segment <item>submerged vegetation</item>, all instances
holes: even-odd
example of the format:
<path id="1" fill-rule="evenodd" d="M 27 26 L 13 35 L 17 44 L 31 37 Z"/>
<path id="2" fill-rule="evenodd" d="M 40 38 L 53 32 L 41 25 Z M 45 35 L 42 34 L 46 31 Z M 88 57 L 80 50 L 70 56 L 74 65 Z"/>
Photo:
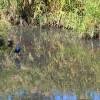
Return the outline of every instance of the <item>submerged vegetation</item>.
<path id="1" fill-rule="evenodd" d="M 70 29 L 76 31 L 80 37 L 99 37 L 100 18 L 100 11 L 99 13 L 100 6 L 100 2 L 97 0 L 77 0 L 0 0 L 0 9 L 8 20 L 10 22 L 14 25 L 22 24 L 21 25 L 31 24 L 34 26 L 40 26 L 42 27 L 49 26 L 61 28 L 63 27 L 64 28 Z"/>

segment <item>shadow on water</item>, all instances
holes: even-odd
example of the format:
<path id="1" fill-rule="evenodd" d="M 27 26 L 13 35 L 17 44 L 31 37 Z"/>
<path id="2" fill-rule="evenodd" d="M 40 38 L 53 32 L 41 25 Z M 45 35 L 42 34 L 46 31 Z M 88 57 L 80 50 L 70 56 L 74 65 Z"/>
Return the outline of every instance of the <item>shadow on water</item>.
<path id="1" fill-rule="evenodd" d="M 69 36 L 69 33 L 64 31 L 52 29 L 46 30 L 41 30 L 37 28 L 28 28 L 18 27 L 16 28 L 11 30 L 10 34 L 9 36 L 14 39 L 15 44 L 16 43 L 20 40 L 22 50 L 20 52 L 22 56 L 16 57 L 14 59 L 14 55 L 13 52 L 5 55 L 5 56 L 0 58 L 1 63 L 0 68 L 2 69 L 2 73 L 0 73 L 0 79 L 1 77 L 0 86 L 0 92 L 3 92 L 3 98 L 5 98 L 9 100 L 100 100 L 100 68 L 100 53 L 99 40 L 95 41 L 95 40 L 88 41 L 80 40 L 76 38 L 72 38 L 72 36 Z M 18 68 L 22 69 L 19 71 L 16 69 Z M 23 90 L 18 90 L 19 88 L 23 88 Z M 13 67 L 17 65 L 17 68 Z"/>

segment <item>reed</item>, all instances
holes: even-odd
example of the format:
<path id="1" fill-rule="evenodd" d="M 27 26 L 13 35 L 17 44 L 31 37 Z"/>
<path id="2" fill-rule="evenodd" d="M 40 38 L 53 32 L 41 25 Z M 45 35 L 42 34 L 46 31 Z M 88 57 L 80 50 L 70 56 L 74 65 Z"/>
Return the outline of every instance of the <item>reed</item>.
<path id="1" fill-rule="evenodd" d="M 58 0 L 60 1 L 52 0 L 54 1 L 48 0 L 37 1 L 27 0 L 28 1 L 22 0 L 9 0 L 5 2 L 3 1 L 5 0 L 1 0 L 0 3 L 2 8 L 6 10 L 9 9 L 11 15 L 13 15 L 13 17 L 16 15 L 20 16 L 21 18 L 26 20 L 28 23 L 32 23 L 31 22 L 39 24 L 40 26 L 44 25 L 48 25 L 48 23 L 50 23 L 52 27 L 52 23 L 56 22 L 54 26 L 53 27 L 58 25 L 58 26 L 62 25 L 65 27 L 63 28 L 71 29 L 75 31 L 77 31 L 73 34 L 77 33 L 81 37 L 85 35 L 90 35 L 90 37 L 93 37 L 94 33 L 97 32 L 98 32 L 95 27 L 96 26 L 100 27 L 99 26 L 100 18 L 100 14 L 99 10 L 100 8 L 99 4 L 100 5 L 99 1 L 87 0 L 89 1 L 83 0 L 84 1 L 76 0 L 73 1 L 69 0 Z"/>

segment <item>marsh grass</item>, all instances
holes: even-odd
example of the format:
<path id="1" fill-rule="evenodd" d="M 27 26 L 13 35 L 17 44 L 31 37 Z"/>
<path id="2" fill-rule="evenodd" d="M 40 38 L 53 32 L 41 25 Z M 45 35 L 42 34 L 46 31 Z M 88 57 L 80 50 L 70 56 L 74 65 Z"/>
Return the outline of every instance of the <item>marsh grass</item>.
<path id="1" fill-rule="evenodd" d="M 7 20 L 4 15 L 3 11 L 0 9 L 0 35 L 4 40 L 4 44 L 1 48 L 0 46 L 0 54 L 4 53 L 6 51 L 8 43 L 7 42 L 7 31 L 11 29 L 11 25 Z"/>
<path id="2" fill-rule="evenodd" d="M 9 10 L 9 12 L 12 16 L 13 18 L 16 15 L 21 17 L 21 19 L 26 20 L 28 24 L 29 23 L 35 24 L 35 23 L 39 24 L 36 26 L 40 26 L 40 27 L 51 24 L 51 26 L 56 27 L 58 28 L 60 25 L 63 26 L 63 29 L 70 29 L 76 31 L 76 32 L 72 34 L 74 34 L 78 33 L 77 35 L 81 36 L 80 37 L 88 35 L 91 37 L 92 37 L 99 32 L 98 30 L 97 32 L 95 25 L 96 27 L 97 25 L 99 31 L 100 18 L 100 11 L 99 13 L 100 6 L 100 2 L 96 0 L 97 1 L 89 0 L 88 1 L 84 0 L 83 1 L 77 0 L 72 1 L 70 0 L 58 0 L 60 1 L 52 0 L 54 1 L 48 0 L 37 1 L 27 0 L 28 1 L 22 0 L 9 0 L 5 2 L 3 1 L 5 0 L 1 0 L 0 3 L 3 10 Z M 0 15 L 1 17 L 1 13 Z"/>
<path id="3" fill-rule="evenodd" d="M 4 15 L 2 10 L 0 8 L 0 35 L 5 35 L 7 30 L 9 30 L 11 28 L 11 24 L 8 22 L 7 21 L 7 20 Z"/>

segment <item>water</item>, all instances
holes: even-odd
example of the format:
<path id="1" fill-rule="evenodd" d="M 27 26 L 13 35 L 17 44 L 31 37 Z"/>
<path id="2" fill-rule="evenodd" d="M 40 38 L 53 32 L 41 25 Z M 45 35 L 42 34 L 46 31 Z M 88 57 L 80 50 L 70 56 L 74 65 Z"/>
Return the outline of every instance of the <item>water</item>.
<path id="1" fill-rule="evenodd" d="M 16 57 L 11 49 L 7 50 L 5 53 L 0 55 L 0 100 L 100 100 L 100 60 L 100 41 L 98 40 L 82 40 L 75 36 L 71 35 L 70 36 L 68 31 L 53 29 L 43 29 L 28 27 L 25 28 L 21 27 L 15 27 L 17 28 L 13 28 L 9 33 L 8 31 L 8 37 L 10 37 L 14 39 L 15 43 L 15 46 L 20 40 L 22 51 L 21 49 L 20 55 Z"/>
<path id="2" fill-rule="evenodd" d="M 4 95 L 0 95 L 0 100 L 100 100 L 100 94 L 99 93 L 95 91 L 91 91 L 89 95 L 89 92 L 84 92 L 84 94 L 80 95 L 80 98 L 78 98 L 76 94 L 72 92 L 68 93 L 64 92 L 50 92 L 52 93 L 48 96 L 42 95 L 44 94 L 39 93 L 40 91 L 36 93 L 30 93 L 24 90 L 19 90 L 21 91 L 18 91 L 15 93 L 7 95 L 6 94 Z"/>

